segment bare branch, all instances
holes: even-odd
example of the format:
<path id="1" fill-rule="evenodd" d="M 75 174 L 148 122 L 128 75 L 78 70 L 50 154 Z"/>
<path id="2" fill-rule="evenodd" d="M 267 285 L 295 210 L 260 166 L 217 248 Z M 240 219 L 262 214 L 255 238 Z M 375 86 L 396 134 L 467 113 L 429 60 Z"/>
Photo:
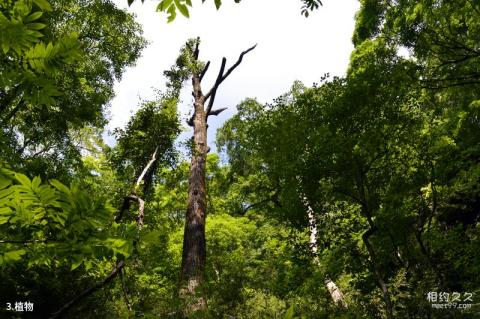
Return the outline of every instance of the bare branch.
<path id="1" fill-rule="evenodd" d="M 220 83 L 219 84 L 225 80 L 233 71 L 235 68 L 239 66 L 243 59 L 243 56 L 256 48 L 257 44 L 255 44 L 255 45 L 248 49 L 242 52 L 239 57 L 236 63 L 231 67 L 228 70 L 223 77 Z"/>
<path id="2" fill-rule="evenodd" d="M 135 188 L 137 188 L 140 184 L 143 179 L 144 179 L 145 175 L 157 159 L 157 154 L 159 147 L 158 145 L 155 149 L 154 153 L 152 154 L 151 159 L 145 167 L 144 169 L 138 178 L 136 184 L 135 183 Z"/>
<path id="3" fill-rule="evenodd" d="M 215 83 L 208 93 L 205 96 L 204 100 L 210 99 L 208 105 L 206 113 L 209 114 L 213 106 L 216 93 L 219 86 L 233 71 L 236 68 L 240 65 L 243 59 L 244 55 L 256 48 L 257 44 L 241 53 L 236 63 L 229 68 L 226 73 L 224 73 L 226 61 L 226 57 L 222 59 L 222 64 Z"/>
<path id="4" fill-rule="evenodd" d="M 194 126 L 194 115 L 192 115 L 188 121 L 187 119 L 187 124 L 192 127 Z"/>
<path id="5" fill-rule="evenodd" d="M 122 205 L 115 218 L 115 222 L 119 223 L 123 216 L 123 213 L 129 209 L 130 207 L 130 201 L 134 200 L 129 195 L 124 197 Z"/>
<path id="6" fill-rule="evenodd" d="M 149 161 L 136 181 L 134 189 L 131 194 L 124 197 L 122 205 L 120 209 L 115 218 L 115 220 L 118 224 L 122 218 L 124 212 L 130 208 L 130 201 L 138 201 L 140 206 L 144 205 L 143 201 L 136 195 L 136 190 L 139 186 L 141 182 L 154 163 L 157 159 L 157 153 L 159 149 L 159 146 L 157 146 L 151 157 L 150 161 Z M 143 227 L 143 217 L 142 217 L 141 222 Z M 141 214 L 143 216 L 143 207 Z M 137 221 L 138 223 L 138 216 Z M 140 211 L 139 214 L 140 216 Z"/>
<path id="7" fill-rule="evenodd" d="M 196 42 L 196 43 L 194 51 L 194 56 L 195 60 L 198 60 L 199 52 L 200 37 L 197 37 Z"/>
<path id="8" fill-rule="evenodd" d="M 205 66 L 203 70 L 202 71 L 199 76 L 200 82 L 201 82 L 208 69 L 210 65 L 210 61 L 208 61 Z"/>
<path id="9" fill-rule="evenodd" d="M 224 75 L 224 72 L 226 64 L 226 59 L 224 56 L 222 59 L 222 63 L 214 85 L 204 98 L 205 101 L 210 98 L 207 108 L 206 114 L 207 113 L 208 114 L 210 112 L 214 102 L 215 98 L 216 92 L 221 82 Z"/>
<path id="10" fill-rule="evenodd" d="M 207 114 L 207 116 L 211 115 L 215 115 L 215 116 L 219 115 L 219 114 L 227 109 L 226 107 L 224 108 L 223 108 L 212 110 Z"/>

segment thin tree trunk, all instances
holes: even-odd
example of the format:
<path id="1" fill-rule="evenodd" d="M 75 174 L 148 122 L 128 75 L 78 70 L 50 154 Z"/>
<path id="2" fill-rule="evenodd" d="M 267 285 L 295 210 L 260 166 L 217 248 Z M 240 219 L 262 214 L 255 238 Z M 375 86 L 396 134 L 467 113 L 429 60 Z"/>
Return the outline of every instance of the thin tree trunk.
<path id="1" fill-rule="evenodd" d="M 138 178 L 135 185 L 135 189 L 136 191 L 139 187 L 142 181 L 145 183 L 144 191 L 145 193 L 147 189 L 146 180 L 150 179 L 152 174 L 146 174 L 150 172 L 153 173 L 153 166 L 157 161 L 157 155 L 159 148 L 157 145 L 152 155 L 150 160 L 145 167 Z"/>
<path id="2" fill-rule="evenodd" d="M 305 195 L 302 199 L 303 203 L 307 210 L 309 223 L 310 235 L 310 245 L 312 252 L 314 256 L 314 261 L 317 266 L 320 266 L 320 261 L 318 257 L 317 232 L 318 232 L 316 220 L 314 212 L 308 201 Z M 344 298 L 343 294 L 336 284 L 332 281 L 328 275 L 325 279 L 325 284 L 328 291 L 335 305 L 339 305 L 347 308 L 347 304 Z"/>
<path id="3" fill-rule="evenodd" d="M 370 262 L 374 275 L 377 285 L 381 289 L 383 298 L 385 303 L 386 317 L 388 319 L 393 319 L 393 306 L 387 284 L 386 283 L 382 275 L 381 268 L 379 264 L 373 247 L 369 240 L 370 236 L 377 230 L 372 218 L 372 214 L 369 207 L 367 199 L 367 195 L 365 189 L 365 181 L 364 183 L 365 176 L 361 173 L 356 179 L 357 186 L 360 198 L 361 207 L 361 211 L 364 217 L 366 218 L 369 225 L 369 229 L 362 235 L 362 239 L 367 251 L 370 258 Z"/>
<path id="4" fill-rule="evenodd" d="M 385 302 L 386 318 L 389 319 L 393 319 L 393 307 L 387 285 L 386 284 L 381 273 L 380 267 L 377 261 L 376 255 L 372 245 L 369 241 L 369 237 L 375 232 L 376 228 L 371 226 L 371 228 L 366 231 L 362 236 L 363 241 L 367 249 L 368 253 L 370 257 L 371 264 L 374 274 L 374 276 L 380 289 L 381 289 L 383 298 Z"/>
<path id="5" fill-rule="evenodd" d="M 136 194 L 142 182 L 144 182 L 144 193 L 148 192 L 147 191 L 146 179 L 151 179 L 153 172 L 153 168 L 157 161 L 159 146 L 157 146 L 151 156 L 151 158 L 142 171 L 136 181 L 132 192 L 128 195 L 124 197 L 123 203 L 118 213 L 115 218 L 115 220 L 118 224 L 122 218 L 124 212 L 130 208 L 130 202 L 134 201 L 138 202 L 139 206 L 139 212 L 136 219 L 138 224 L 139 228 L 142 228 L 144 224 L 144 208 L 145 204 L 143 199 Z"/>
<path id="6" fill-rule="evenodd" d="M 127 289 L 125 285 L 123 273 L 123 268 L 119 273 L 121 284 L 124 300 L 128 310 L 131 311 L 132 311 L 131 303 L 130 302 L 128 297 L 128 293 Z"/>

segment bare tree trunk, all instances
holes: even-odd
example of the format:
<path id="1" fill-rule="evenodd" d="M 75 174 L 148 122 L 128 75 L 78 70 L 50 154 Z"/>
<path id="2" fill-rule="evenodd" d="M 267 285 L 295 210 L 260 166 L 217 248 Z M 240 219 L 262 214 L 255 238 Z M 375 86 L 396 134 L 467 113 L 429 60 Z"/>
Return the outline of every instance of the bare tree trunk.
<path id="1" fill-rule="evenodd" d="M 179 295 L 183 302 L 183 314 L 187 317 L 193 314 L 200 314 L 207 311 L 207 304 L 205 295 L 202 287 L 204 279 L 206 256 L 206 240 L 205 235 L 206 205 L 205 170 L 207 154 L 209 150 L 207 143 L 207 116 L 219 114 L 227 108 L 212 110 L 216 93 L 219 86 L 242 61 L 244 55 L 255 48 L 254 46 L 242 53 L 236 63 L 225 72 L 226 58 L 222 58 L 222 63 L 214 85 L 204 96 L 202 92 L 201 82 L 211 62 L 208 62 L 202 70 L 192 70 L 192 79 L 194 103 L 194 113 L 188 124 L 192 126 L 194 131 L 191 164 L 189 172 L 188 202 L 185 223 L 180 280 Z M 197 65 L 199 53 L 199 39 L 197 39 L 193 52 L 194 64 Z M 208 106 L 204 106 L 208 100 Z"/>
<path id="2" fill-rule="evenodd" d="M 193 78 L 195 101 L 195 110 L 193 122 L 194 126 L 194 144 L 189 175 L 188 200 L 184 232 L 184 237 L 182 259 L 182 267 L 180 277 L 181 286 L 180 289 L 180 296 L 184 302 L 184 314 L 189 314 L 208 310 L 205 297 L 201 287 L 204 279 L 204 272 L 206 257 L 205 223 L 206 213 L 206 203 L 205 172 L 206 158 L 208 150 L 206 143 L 207 139 L 206 118 L 203 99 L 201 95 L 198 76 L 194 74 Z"/>
<path id="3" fill-rule="evenodd" d="M 310 205 L 305 195 L 302 199 L 303 203 L 307 210 L 309 223 L 310 235 L 310 245 L 312 252 L 314 255 L 314 262 L 320 267 L 320 261 L 318 257 L 317 232 L 317 225 L 316 220 L 313 209 Z M 339 305 L 347 308 L 347 304 L 344 298 L 343 294 L 335 283 L 327 276 L 325 279 L 325 284 L 335 305 Z"/>

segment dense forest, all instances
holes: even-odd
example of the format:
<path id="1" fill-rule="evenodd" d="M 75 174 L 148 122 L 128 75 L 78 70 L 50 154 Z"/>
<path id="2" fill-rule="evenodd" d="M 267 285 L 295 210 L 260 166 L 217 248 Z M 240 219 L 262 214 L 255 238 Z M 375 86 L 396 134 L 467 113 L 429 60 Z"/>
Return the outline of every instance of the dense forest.
<path id="1" fill-rule="evenodd" d="M 0 4 L 0 318 L 243 318 L 313 319 L 480 318 L 480 3 L 476 0 L 361 0 L 352 37 L 354 48 L 344 77 L 336 77 L 318 70 L 318 84 L 291 83 L 291 89 L 268 104 L 245 96 L 234 114 L 216 132 L 216 154 L 207 143 L 208 119 L 226 110 L 214 104 L 216 93 L 256 52 L 256 47 L 239 47 L 237 60 L 223 59 L 216 70 L 202 54 L 201 38 L 186 39 L 172 67 L 164 72 L 168 82 L 154 99 L 143 100 L 125 127 L 116 129 L 114 146 L 106 144 L 103 134 L 116 81 L 138 60 L 147 43 L 134 16 L 116 7 L 110 0 L 2 0 Z M 163 0 L 158 3 L 159 18 L 175 22 L 177 14 L 194 16 L 196 4 L 188 0 Z M 317 10 L 328 10 L 327 0 L 298 0 L 298 14 L 314 20 Z M 181 90 L 192 89 L 191 116 L 185 124 L 178 111 Z M 193 129 L 192 139 L 180 146 L 176 142 L 185 125 Z M 212 86 L 201 83 L 206 73 L 215 75 Z M 219 0 L 204 3 L 221 7 Z"/>

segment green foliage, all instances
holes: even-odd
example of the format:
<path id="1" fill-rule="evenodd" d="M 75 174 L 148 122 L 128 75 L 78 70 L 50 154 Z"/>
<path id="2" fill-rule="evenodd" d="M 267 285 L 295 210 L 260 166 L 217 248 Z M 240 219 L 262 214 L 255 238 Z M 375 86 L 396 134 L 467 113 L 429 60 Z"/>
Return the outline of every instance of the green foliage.
<path id="1" fill-rule="evenodd" d="M 479 56 L 475 48 L 479 41 L 478 32 L 480 26 L 478 22 L 479 12 L 478 2 L 467 0 L 453 2 L 443 1 L 439 2 L 431 1 L 401 1 L 397 2 L 389 1 L 362 1 L 362 6 L 357 15 L 356 28 L 354 35 L 354 45 L 360 45 L 363 41 L 379 37 L 383 37 L 393 44 L 408 49 L 411 55 L 415 57 L 417 64 L 422 73 L 420 80 L 422 86 L 433 88 L 440 88 L 478 83 L 478 75 L 471 71 L 478 64 Z"/>
<path id="2" fill-rule="evenodd" d="M 22 50 L 27 49 L 39 41 L 39 40 L 43 35 L 39 30 L 44 29 L 46 25 L 37 21 L 43 14 L 43 11 L 38 11 L 32 12 L 32 3 L 25 1 L 16 1 L 15 3 L 11 2 L 3 2 L 1 5 L 2 12 L 0 12 L 0 28 L 1 32 L 0 43 L 3 53 L 6 54 L 11 50 L 15 51 L 16 53 L 21 54 Z M 51 10 L 49 6 L 44 9 Z M 41 9 L 37 7 L 36 10 Z"/>
<path id="3" fill-rule="evenodd" d="M 48 183 L 43 183 L 38 176 L 30 180 L 27 176 L 2 168 L 0 183 L 0 210 L 1 214 L 0 225 L 3 236 L 2 240 L 0 266 L 4 267 L 19 260 L 22 255 L 28 262 L 28 268 L 40 265 L 49 266 L 57 265 L 64 263 L 71 265 L 72 270 L 84 263 L 87 270 L 95 264 L 114 257 L 123 258 L 130 256 L 132 252 L 132 241 L 135 235 L 135 225 L 129 225 L 125 227 L 118 225 L 109 226 L 113 217 L 113 208 L 102 198 L 95 198 L 81 190 L 77 184 L 73 184 L 69 187 L 56 180 L 52 180 Z"/>
<path id="4" fill-rule="evenodd" d="M 174 140 L 180 132 L 177 110 L 178 97 L 170 94 L 159 95 L 157 99 L 153 101 L 144 101 L 141 107 L 132 118 L 127 125 L 125 129 L 116 129 L 114 132 L 117 140 L 117 144 L 109 153 L 109 159 L 122 181 L 127 185 L 133 185 L 136 180 L 151 159 L 156 149 L 156 161 L 153 167 L 145 178 L 143 186 L 145 190 L 151 185 L 153 176 L 156 174 L 157 168 L 167 164 L 173 164 L 176 157 L 176 152 L 173 147 Z"/>
<path id="5" fill-rule="evenodd" d="M 124 68 L 134 63 L 146 41 L 140 36 L 140 28 L 130 15 L 118 9 L 109 1 L 72 1 L 68 0 L 42 1 L 19 1 L 3 1 L 0 8 L 1 47 L 0 58 L 3 62 L 0 67 L 0 120 L 2 127 L 0 138 L 0 155 L 18 170 L 29 170 L 44 177 L 66 177 L 81 166 L 80 151 L 76 148 L 75 133 L 85 126 L 100 128 L 105 125 L 105 108 L 113 93 L 113 80 L 119 79 Z"/>
<path id="6" fill-rule="evenodd" d="M 0 79 L 0 86 L 6 95 L 6 102 L 2 98 L 2 103 L 13 103 L 23 90 L 24 96 L 23 101 L 28 104 L 51 106 L 55 104 L 55 97 L 59 95 L 59 91 L 55 87 L 55 75 L 62 71 L 64 66 L 70 65 L 78 60 L 80 54 L 78 37 L 74 33 L 66 35 L 55 43 L 42 41 L 47 24 L 45 24 L 44 12 L 53 10 L 46 1 L 33 4 L 22 0 L 13 2 L 4 2 L 0 7 L 0 45 L 2 49 L 1 57 L 6 63 L 2 65 Z M 9 119 L 10 115 L 2 118 L 2 124 L 6 124 Z M 17 105 L 22 102 L 17 101 Z"/>
<path id="7" fill-rule="evenodd" d="M 168 14 L 167 21 L 169 23 L 173 22 L 177 15 L 177 11 L 181 13 L 184 17 L 189 18 L 189 8 L 187 7 L 192 7 L 192 0 L 161 0 L 156 9 L 158 13 L 159 12 L 163 12 Z M 310 12 L 315 10 L 322 6 L 322 1 L 318 0 L 301 0 L 302 4 L 301 10 L 301 14 L 308 18 Z M 214 4 L 217 10 L 222 6 L 222 0 L 214 0 Z M 136 0 L 127 0 L 129 6 Z M 242 0 L 234 0 L 235 3 L 240 3 Z M 203 4 L 206 0 L 202 0 Z M 142 0 L 143 4 L 144 0 Z"/>
<path id="8" fill-rule="evenodd" d="M 308 220 L 300 199 L 305 195 L 316 214 L 317 226 L 321 230 L 318 236 L 320 271 L 338 280 L 349 278 L 347 288 L 341 289 L 351 298 L 349 310 L 341 315 L 357 318 L 362 314 L 371 319 L 385 311 L 383 298 L 378 287 L 378 279 L 373 275 L 372 262 L 389 284 L 394 315 L 401 317 L 431 313 L 431 305 L 425 301 L 425 294 L 432 289 L 447 291 L 477 289 L 478 285 L 460 274 L 476 277 L 477 261 L 472 252 L 479 245 L 475 234 L 478 229 L 478 188 L 471 187 L 478 184 L 478 161 L 472 160 L 477 157 L 479 141 L 471 130 L 479 126 L 464 123 L 466 118 L 477 119 L 476 107 L 477 93 L 467 83 L 444 82 L 448 87 L 433 91 L 421 84 L 431 67 L 421 61 L 435 61 L 436 55 L 431 51 L 428 56 L 417 55 L 418 60 L 400 57 L 395 43 L 382 33 L 385 29 L 370 25 L 371 30 L 361 36 L 352 55 L 346 79 L 333 79 L 311 89 L 295 84 L 289 93 L 264 106 L 248 99 L 239 105 L 237 114 L 219 130 L 218 147 L 228 155 L 229 162 L 239 175 L 263 174 L 267 179 L 262 185 L 272 185 L 276 190 L 278 206 L 273 209 L 275 217 L 288 220 L 297 227 L 306 227 Z M 364 8 L 357 17 L 357 23 L 368 24 L 361 15 L 372 14 L 372 19 L 382 20 L 382 13 L 373 13 Z M 368 251 L 363 236 L 372 226 L 374 230 L 369 240 L 376 255 Z M 474 57 L 467 71 L 472 72 L 477 64 Z M 249 192 L 258 196 L 260 190 L 252 187 Z M 442 76 L 441 66 L 435 68 L 436 76 Z M 459 260 L 453 266 L 448 265 L 450 260 Z M 463 126 L 469 133 L 459 134 Z M 468 317 L 468 312 L 457 317 Z"/>
<path id="9" fill-rule="evenodd" d="M 195 49 L 200 43 L 200 38 L 195 39 L 191 39 L 187 40 L 186 44 L 180 49 L 180 53 L 177 59 L 175 64 L 169 69 L 171 70 L 164 71 L 164 75 L 168 78 L 167 86 L 172 92 L 173 94 L 178 96 L 183 85 L 186 80 L 190 78 L 192 74 L 200 74 L 206 64 L 194 58 Z"/>
<path id="10" fill-rule="evenodd" d="M 360 9 L 356 15 L 356 25 L 352 40 L 355 45 L 357 45 L 369 38 L 373 37 L 378 34 L 382 19 L 384 14 L 385 8 L 385 2 L 380 1 L 376 0 L 362 0 Z"/>

